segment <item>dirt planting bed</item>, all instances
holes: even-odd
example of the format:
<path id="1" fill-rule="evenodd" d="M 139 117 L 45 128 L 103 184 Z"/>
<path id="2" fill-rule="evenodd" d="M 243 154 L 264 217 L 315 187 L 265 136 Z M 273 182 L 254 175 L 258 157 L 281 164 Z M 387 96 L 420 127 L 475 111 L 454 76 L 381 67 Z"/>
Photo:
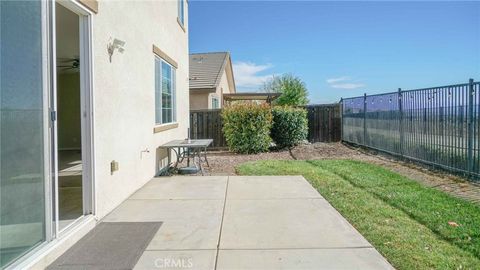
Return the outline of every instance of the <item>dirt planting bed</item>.
<path id="1" fill-rule="evenodd" d="M 212 151 L 208 153 L 208 157 L 210 166 L 206 168 L 205 175 L 235 175 L 235 167 L 239 164 L 250 161 L 265 160 L 271 159 L 278 160 L 292 160 L 296 159 L 301 160 L 324 159 L 350 159 L 363 161 L 379 165 L 415 180 L 424 184 L 450 193 L 468 200 L 480 203 L 480 185 L 467 181 L 461 177 L 449 174 L 442 171 L 435 171 L 423 166 L 410 162 L 406 162 L 368 150 L 360 148 L 356 148 L 340 143 L 316 143 L 300 145 L 290 150 L 284 150 L 250 155 L 238 154 L 227 151 Z"/>

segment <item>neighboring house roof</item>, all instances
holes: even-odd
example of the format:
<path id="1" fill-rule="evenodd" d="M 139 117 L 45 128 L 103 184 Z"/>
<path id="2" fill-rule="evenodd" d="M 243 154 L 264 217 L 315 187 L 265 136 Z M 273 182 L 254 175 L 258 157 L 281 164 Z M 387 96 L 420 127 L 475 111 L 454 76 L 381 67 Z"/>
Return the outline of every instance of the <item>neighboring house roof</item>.
<path id="1" fill-rule="evenodd" d="M 190 89 L 198 89 L 200 90 L 216 88 L 219 84 L 224 71 L 227 69 L 227 76 L 229 76 L 232 82 L 233 88 L 233 92 L 235 92 L 235 87 L 232 66 L 229 52 L 212 52 L 208 53 L 196 53 L 190 54 L 189 62 L 190 68 L 190 74 L 189 79 L 190 85 Z"/>

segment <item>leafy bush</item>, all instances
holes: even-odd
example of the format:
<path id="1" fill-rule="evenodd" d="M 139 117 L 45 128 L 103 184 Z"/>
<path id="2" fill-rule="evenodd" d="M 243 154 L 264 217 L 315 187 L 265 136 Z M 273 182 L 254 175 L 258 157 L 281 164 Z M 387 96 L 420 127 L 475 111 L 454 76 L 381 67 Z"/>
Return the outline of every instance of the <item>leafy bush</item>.
<path id="1" fill-rule="evenodd" d="M 283 107 L 277 106 L 272 110 L 273 118 L 273 124 L 271 132 L 271 136 L 273 140 L 279 148 L 290 147 L 296 145 L 306 139 L 308 134 L 308 127 L 307 112 L 304 108 Z"/>
<path id="2" fill-rule="evenodd" d="M 308 91 L 304 82 L 300 78 L 295 76 L 291 74 L 285 74 L 279 77 L 274 77 L 265 83 L 263 87 L 263 90 L 268 93 L 281 93 L 281 96 L 273 101 L 274 104 L 283 106 L 287 105 L 294 106 L 302 106 L 308 104 Z"/>
<path id="3" fill-rule="evenodd" d="M 233 106 L 225 107 L 222 112 L 223 123 L 224 121 L 223 131 L 228 145 L 231 151 L 242 153 L 257 153 L 267 151 L 271 143 L 270 132 L 272 125 L 272 117 L 271 108 L 265 104 L 261 105 L 253 104 L 239 104 Z"/>

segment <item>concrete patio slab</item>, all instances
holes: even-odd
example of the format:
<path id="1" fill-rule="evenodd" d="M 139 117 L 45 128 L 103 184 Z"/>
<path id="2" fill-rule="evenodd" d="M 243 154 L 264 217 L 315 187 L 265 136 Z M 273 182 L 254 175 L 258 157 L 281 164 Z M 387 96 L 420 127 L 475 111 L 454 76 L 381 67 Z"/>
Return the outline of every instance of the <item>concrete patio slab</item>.
<path id="1" fill-rule="evenodd" d="M 104 219 L 104 221 L 113 222 L 127 222 L 132 221 L 136 222 L 155 221 L 170 222 L 174 221 L 195 222 L 203 223 L 205 219 L 214 219 L 220 221 L 223 209 L 224 200 L 143 200 L 129 199 L 124 202 Z"/>
<path id="2" fill-rule="evenodd" d="M 280 199 L 287 198 L 285 199 L 296 198 L 322 198 L 318 192 L 301 176 L 260 176 L 262 177 L 254 176 L 230 176 L 229 180 L 228 199 Z"/>
<path id="3" fill-rule="evenodd" d="M 182 177 L 164 177 L 154 178 L 141 189 L 131 196 L 131 199 L 167 199 L 171 200 L 204 199 L 218 199 L 223 200 L 225 196 L 226 185 L 228 177 L 216 176 L 209 176 L 201 178 L 194 178 L 186 176 Z"/>
<path id="4" fill-rule="evenodd" d="M 217 250 L 197 250 L 175 251 L 151 251 L 149 250 L 145 251 L 134 268 L 134 270 L 159 269 L 185 269 L 208 270 L 214 269 Z"/>
<path id="5" fill-rule="evenodd" d="M 301 176 L 267 177 L 211 177 L 189 176 L 187 177 L 169 177 L 153 179 L 106 217 L 103 221 L 114 222 L 162 222 L 162 226 L 155 234 L 135 266 L 136 269 L 226 269 L 392 269 L 386 260 Z"/>
<path id="6" fill-rule="evenodd" d="M 131 200 L 129 199 L 107 216 L 103 221 L 114 222 L 134 222 L 157 221 L 163 222 L 162 226 L 154 236 L 147 249 L 163 250 L 174 249 L 216 249 L 217 247 L 221 224 L 224 200 Z"/>
<path id="7" fill-rule="evenodd" d="M 147 248 L 147 250 L 191 250 L 216 249 L 218 244 L 218 236 L 220 232 L 220 228 L 221 220 L 217 218 L 219 216 L 213 216 L 209 219 L 208 217 L 198 221 L 193 220 L 189 221 L 170 221 L 164 222 L 164 226 L 162 226 L 154 236 Z"/>
<path id="8" fill-rule="evenodd" d="M 372 247 L 325 199 L 307 199 L 248 200 L 228 200 L 226 204 L 220 245 L 220 249 L 264 249 L 287 248 L 335 248 L 358 247 Z"/>
<path id="9" fill-rule="evenodd" d="M 373 248 L 364 248 L 360 249 L 299 249 L 277 250 L 220 250 L 216 270 L 232 270 L 236 269 L 249 270 L 259 269 L 266 270 L 290 269 L 303 270 L 311 270 L 326 269 L 330 270 L 341 269 L 347 270 L 354 269 L 366 269 L 370 270 L 383 269 L 393 269 L 387 261 Z"/>

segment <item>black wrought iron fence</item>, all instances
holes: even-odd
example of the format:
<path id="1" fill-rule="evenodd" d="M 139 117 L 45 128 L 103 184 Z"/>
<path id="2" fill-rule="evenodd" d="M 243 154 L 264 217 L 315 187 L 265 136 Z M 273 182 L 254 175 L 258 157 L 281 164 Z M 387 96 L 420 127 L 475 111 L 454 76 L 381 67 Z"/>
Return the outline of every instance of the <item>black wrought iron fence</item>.
<path id="1" fill-rule="evenodd" d="M 469 83 L 403 91 L 400 88 L 397 92 L 342 99 L 342 140 L 361 145 L 456 172 L 464 173 L 479 181 L 480 174 L 480 82 L 474 82 L 472 78 Z"/>

